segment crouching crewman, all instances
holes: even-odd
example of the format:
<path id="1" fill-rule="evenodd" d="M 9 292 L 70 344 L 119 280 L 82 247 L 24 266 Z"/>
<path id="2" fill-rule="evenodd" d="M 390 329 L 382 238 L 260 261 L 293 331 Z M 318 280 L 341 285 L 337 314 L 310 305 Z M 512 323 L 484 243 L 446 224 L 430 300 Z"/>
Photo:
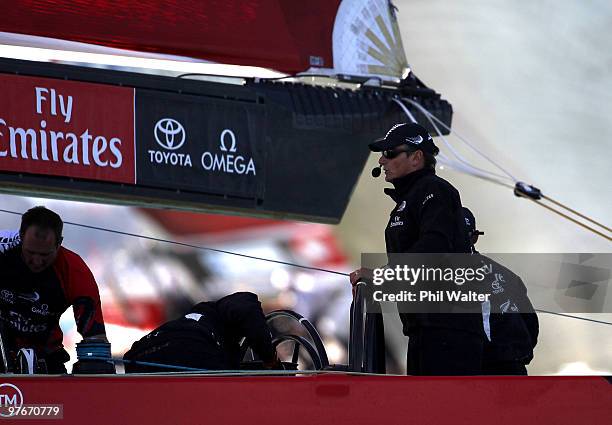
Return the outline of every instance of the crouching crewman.
<path id="1" fill-rule="evenodd" d="M 142 362 L 211 370 L 236 370 L 240 368 L 241 359 L 239 343 L 244 336 L 247 344 L 262 361 L 266 369 L 280 369 L 281 367 L 272 344 L 272 338 L 257 296 L 248 292 L 239 292 L 227 296 L 215 302 L 203 302 L 194 306 L 181 318 L 165 323 L 132 345 L 131 349 L 123 356 L 126 361 L 125 369 L 127 373 L 150 372 L 171 372 L 177 369 L 143 364 Z"/>

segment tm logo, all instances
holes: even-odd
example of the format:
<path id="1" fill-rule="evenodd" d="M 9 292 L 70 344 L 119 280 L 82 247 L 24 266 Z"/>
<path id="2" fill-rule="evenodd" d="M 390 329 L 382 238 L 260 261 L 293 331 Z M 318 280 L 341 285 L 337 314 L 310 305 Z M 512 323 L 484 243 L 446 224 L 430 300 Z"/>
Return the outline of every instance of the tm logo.
<path id="1" fill-rule="evenodd" d="M 154 133 L 155 138 L 158 144 L 164 148 L 170 150 L 177 150 L 184 144 L 186 136 L 184 128 L 178 121 L 171 118 L 163 118 L 158 121 L 155 126 Z"/>
<path id="2" fill-rule="evenodd" d="M 23 396 L 21 392 L 18 387 L 12 384 L 8 383 L 2 383 L 0 386 L 0 417 L 9 417 L 13 414 L 6 413 L 8 407 L 21 407 L 23 404 Z"/>

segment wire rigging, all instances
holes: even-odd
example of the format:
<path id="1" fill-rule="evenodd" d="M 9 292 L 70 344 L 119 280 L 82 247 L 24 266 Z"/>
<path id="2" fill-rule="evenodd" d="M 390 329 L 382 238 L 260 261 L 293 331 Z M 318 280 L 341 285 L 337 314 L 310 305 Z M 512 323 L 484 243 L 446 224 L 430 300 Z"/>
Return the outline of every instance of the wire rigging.
<path id="1" fill-rule="evenodd" d="M 545 195 L 542 195 L 542 199 L 543 198 L 556 205 L 561 207 L 582 218 L 588 221 L 601 227 L 609 232 L 612 232 L 612 229 L 594 220 L 589 217 L 584 215 L 577 211 Z"/>
<path id="2" fill-rule="evenodd" d="M 440 157 L 449 164 L 448 165 L 461 171 L 467 172 L 469 174 L 488 175 L 502 179 L 511 179 L 511 177 L 503 176 L 475 166 L 463 157 L 448 141 L 434 121 L 430 118 L 429 113 L 426 109 L 419 104 L 409 99 L 403 98 L 401 100 L 409 101 L 417 107 L 425 116 L 444 143 L 453 155 L 458 159 L 459 163 L 445 156 Z M 403 103 L 396 99 L 393 100 L 400 105 L 406 114 L 407 113 L 413 119 L 415 119 Z"/>
<path id="3" fill-rule="evenodd" d="M 539 201 L 528 196 L 522 194 L 518 194 L 517 196 L 525 198 L 539 205 L 560 216 L 602 237 L 612 242 L 612 237 L 609 236 L 591 227 L 590 227 L 583 223 L 545 204 L 540 202 Z"/>
<path id="4" fill-rule="evenodd" d="M 568 318 L 580 320 L 596 323 L 608 325 L 612 326 L 612 322 L 603 321 L 599 320 L 593 319 L 577 316 L 561 313 L 544 310 L 538 309 L 533 309 L 538 312 L 543 313 L 559 316 Z"/>
<path id="5" fill-rule="evenodd" d="M 413 105 L 418 109 L 425 114 L 425 116 L 437 122 L 441 126 L 454 135 L 468 146 L 474 151 L 485 159 L 500 170 L 505 174 L 512 180 L 517 183 L 518 179 L 515 177 L 507 170 L 475 146 L 464 137 L 455 130 L 452 129 L 428 110 L 418 103 L 411 99 L 407 98 L 402 98 L 402 100 L 406 101 Z"/>
<path id="6" fill-rule="evenodd" d="M 101 231 L 148 240 L 196 249 L 214 252 L 246 258 L 254 260 L 269 262 L 298 268 L 335 274 L 345 276 L 349 276 L 349 273 L 334 271 L 316 267 L 302 265 L 293 263 L 254 256 L 220 249 L 202 246 L 160 238 L 132 233 L 113 229 L 79 223 L 64 221 L 64 224 L 95 230 Z M 3 209 L 0 209 L 0 212 L 21 216 L 22 214 L 17 212 Z"/>

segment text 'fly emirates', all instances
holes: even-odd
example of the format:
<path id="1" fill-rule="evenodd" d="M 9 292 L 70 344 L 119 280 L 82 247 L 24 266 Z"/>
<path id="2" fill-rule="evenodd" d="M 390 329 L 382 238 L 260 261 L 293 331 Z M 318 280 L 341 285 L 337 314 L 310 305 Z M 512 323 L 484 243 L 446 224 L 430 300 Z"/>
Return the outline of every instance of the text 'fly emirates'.
<path id="1" fill-rule="evenodd" d="M 0 157 L 7 157 L 36 160 L 88 165 L 94 164 L 100 167 L 120 168 L 123 160 L 120 148 L 122 143 L 121 139 L 117 137 L 91 134 L 89 128 L 83 131 L 69 132 L 56 131 L 50 127 L 45 119 L 40 120 L 39 128 L 24 128 L 16 126 L 0 117 Z M 35 87 L 35 110 L 37 115 L 43 115 L 43 110 L 63 120 L 65 124 L 70 124 L 75 104 L 73 97 L 69 95 L 65 97 L 54 89 Z"/>

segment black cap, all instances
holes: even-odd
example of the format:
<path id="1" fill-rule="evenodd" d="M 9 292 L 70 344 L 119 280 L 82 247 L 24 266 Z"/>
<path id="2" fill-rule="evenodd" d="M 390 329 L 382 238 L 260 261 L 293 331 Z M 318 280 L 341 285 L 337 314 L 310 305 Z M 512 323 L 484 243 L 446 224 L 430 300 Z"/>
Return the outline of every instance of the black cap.
<path id="1" fill-rule="evenodd" d="M 462 209 L 463 215 L 468 232 L 471 235 L 475 234 L 479 235 L 483 235 L 485 233 L 480 231 L 476 230 L 476 223 L 475 218 L 473 214 L 467 207 L 463 207 Z"/>
<path id="2" fill-rule="evenodd" d="M 393 126 L 383 138 L 377 140 L 369 145 L 370 150 L 374 152 L 379 152 L 392 149 L 400 145 L 406 145 L 412 151 L 421 150 L 434 156 L 438 154 L 439 150 L 434 143 L 432 138 L 425 128 L 415 123 L 401 123 Z"/>

